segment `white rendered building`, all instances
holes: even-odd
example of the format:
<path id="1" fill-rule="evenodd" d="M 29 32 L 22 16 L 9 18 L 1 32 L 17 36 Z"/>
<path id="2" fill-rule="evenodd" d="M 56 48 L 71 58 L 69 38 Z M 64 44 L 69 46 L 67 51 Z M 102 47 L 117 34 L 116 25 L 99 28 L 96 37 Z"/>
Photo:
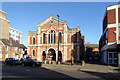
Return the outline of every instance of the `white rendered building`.
<path id="1" fill-rule="evenodd" d="M 9 37 L 14 38 L 12 39 L 19 42 L 17 43 L 20 43 L 21 45 L 22 41 L 22 32 L 21 32 L 10 27 L 9 30 Z"/>

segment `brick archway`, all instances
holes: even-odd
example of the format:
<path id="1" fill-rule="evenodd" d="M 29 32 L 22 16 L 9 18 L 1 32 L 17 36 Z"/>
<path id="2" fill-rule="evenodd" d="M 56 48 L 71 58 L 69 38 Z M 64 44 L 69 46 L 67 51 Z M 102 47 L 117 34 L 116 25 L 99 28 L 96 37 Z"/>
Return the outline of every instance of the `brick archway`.
<path id="1" fill-rule="evenodd" d="M 51 47 L 48 51 L 48 57 L 52 57 L 51 58 L 52 61 L 56 61 L 56 51 L 52 48 Z"/>

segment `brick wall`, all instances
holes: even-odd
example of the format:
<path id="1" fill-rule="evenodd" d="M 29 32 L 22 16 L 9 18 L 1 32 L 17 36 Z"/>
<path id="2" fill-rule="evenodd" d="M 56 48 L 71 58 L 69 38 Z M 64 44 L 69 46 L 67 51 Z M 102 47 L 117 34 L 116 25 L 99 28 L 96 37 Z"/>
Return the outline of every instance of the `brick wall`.
<path id="1" fill-rule="evenodd" d="M 116 28 L 108 28 L 108 43 L 111 42 L 116 42 L 116 33 L 113 32 L 116 31 Z"/>
<path id="2" fill-rule="evenodd" d="M 116 23 L 116 10 L 114 9 L 112 10 L 108 10 L 107 13 L 107 23 L 110 24 Z"/>

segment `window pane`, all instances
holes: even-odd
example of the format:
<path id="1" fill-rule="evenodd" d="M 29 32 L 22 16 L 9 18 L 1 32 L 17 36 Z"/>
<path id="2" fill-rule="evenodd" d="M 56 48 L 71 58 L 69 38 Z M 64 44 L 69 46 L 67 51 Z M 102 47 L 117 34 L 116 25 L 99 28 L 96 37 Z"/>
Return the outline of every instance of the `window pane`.
<path id="1" fill-rule="evenodd" d="M 59 41 L 61 44 L 61 33 L 59 33 Z"/>
<path id="2" fill-rule="evenodd" d="M 112 53 L 114 54 L 114 58 L 117 58 L 117 53 Z"/>
<path id="3" fill-rule="evenodd" d="M 35 56 L 35 50 L 33 50 L 33 56 Z"/>
<path id="4" fill-rule="evenodd" d="M 43 44 L 45 44 L 45 32 L 43 35 Z"/>
<path id="5" fill-rule="evenodd" d="M 112 63 L 112 59 L 109 59 L 109 63 Z"/>
<path id="6" fill-rule="evenodd" d="M 53 43 L 53 34 L 51 34 L 51 43 Z"/>
<path id="7" fill-rule="evenodd" d="M 71 43 L 73 43 L 73 41 L 74 37 L 72 35 L 71 37 Z"/>
<path id="8" fill-rule="evenodd" d="M 35 44 L 35 38 L 33 38 L 33 44 Z"/>
<path id="9" fill-rule="evenodd" d="M 48 36 L 48 43 L 50 43 L 50 33 Z"/>
<path id="10" fill-rule="evenodd" d="M 54 33 L 54 42 L 55 44 L 56 37 Z"/>
<path id="11" fill-rule="evenodd" d="M 109 58 L 112 58 L 112 53 L 109 53 Z"/>
<path id="12" fill-rule="evenodd" d="M 114 59 L 114 63 L 118 63 L 118 62 L 117 58 L 115 61 Z"/>

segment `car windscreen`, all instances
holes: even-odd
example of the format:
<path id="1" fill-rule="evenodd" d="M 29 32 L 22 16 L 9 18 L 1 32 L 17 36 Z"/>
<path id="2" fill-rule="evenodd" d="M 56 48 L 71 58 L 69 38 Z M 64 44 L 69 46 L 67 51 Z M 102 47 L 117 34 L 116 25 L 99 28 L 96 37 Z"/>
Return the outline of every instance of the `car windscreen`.
<path id="1" fill-rule="evenodd" d="M 13 58 L 13 60 L 19 60 L 17 58 Z"/>
<path id="2" fill-rule="evenodd" d="M 7 61 L 14 60 L 11 58 L 6 58 Z"/>

